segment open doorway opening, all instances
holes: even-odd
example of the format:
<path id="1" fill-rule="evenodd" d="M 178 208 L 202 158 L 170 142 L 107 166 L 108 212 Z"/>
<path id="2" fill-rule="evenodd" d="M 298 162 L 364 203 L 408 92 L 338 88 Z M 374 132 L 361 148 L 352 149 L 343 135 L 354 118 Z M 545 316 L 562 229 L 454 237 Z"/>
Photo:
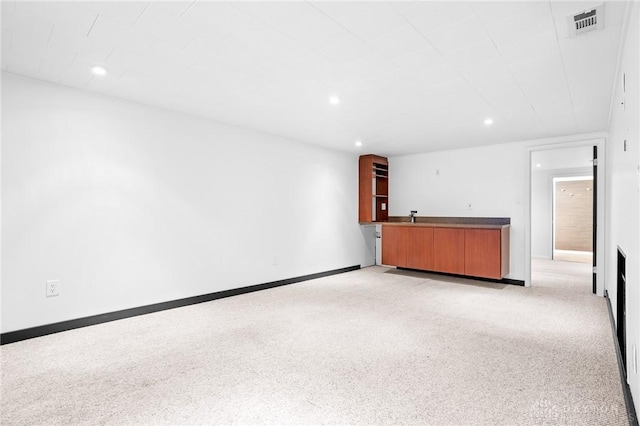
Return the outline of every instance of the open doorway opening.
<path id="1" fill-rule="evenodd" d="M 626 348 L 626 277 L 626 254 L 618 246 L 617 251 L 617 318 L 616 323 L 617 337 L 624 369 L 627 373 Z"/>
<path id="2" fill-rule="evenodd" d="M 587 176 L 553 177 L 553 242 L 552 259 L 556 260 L 587 263 L 591 264 L 593 260 L 593 175 Z"/>
<path id="3" fill-rule="evenodd" d="M 531 153 L 531 260 L 532 286 L 561 287 L 566 291 L 588 294 L 592 292 L 594 224 L 594 198 L 593 163 L 594 155 L 593 146 L 576 147 L 536 151 Z"/>

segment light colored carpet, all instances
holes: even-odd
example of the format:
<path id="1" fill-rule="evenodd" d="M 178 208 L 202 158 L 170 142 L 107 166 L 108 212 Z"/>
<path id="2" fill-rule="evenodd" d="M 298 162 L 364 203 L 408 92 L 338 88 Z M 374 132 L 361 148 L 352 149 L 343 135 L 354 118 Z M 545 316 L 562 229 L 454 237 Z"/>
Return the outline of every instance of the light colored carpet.
<path id="1" fill-rule="evenodd" d="M 532 289 L 374 267 L 326 278 L 104 324 L 2 346 L 0 350 L 2 373 L 0 422 L 4 425 L 66 424 L 492 424 L 627 424 L 624 404 L 605 299 L 591 295 L 583 271 L 575 269 L 571 278 L 560 277 L 553 262 L 537 261 Z"/>

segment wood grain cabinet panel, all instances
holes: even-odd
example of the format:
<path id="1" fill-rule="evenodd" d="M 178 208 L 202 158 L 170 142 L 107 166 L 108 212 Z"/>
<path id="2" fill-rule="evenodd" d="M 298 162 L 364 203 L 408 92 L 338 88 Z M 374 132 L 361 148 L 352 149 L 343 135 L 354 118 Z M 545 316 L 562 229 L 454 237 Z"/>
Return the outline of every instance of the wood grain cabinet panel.
<path id="1" fill-rule="evenodd" d="M 465 249 L 465 229 L 459 228 L 433 228 L 433 239 L 434 243 L 433 262 L 433 270 L 439 272 L 443 272 L 455 274 L 465 274 L 465 261 L 464 257 Z"/>
<path id="2" fill-rule="evenodd" d="M 496 279 L 501 279 L 509 274 L 509 226 L 488 229 L 482 228 L 440 227 L 401 225 L 382 225 L 382 261 L 384 265 L 469 276 Z"/>
<path id="3" fill-rule="evenodd" d="M 387 157 L 372 155 L 364 155 L 359 157 L 359 185 L 358 189 L 359 195 L 359 201 L 358 220 L 363 223 L 372 222 L 383 222 L 388 220 L 388 185 L 389 169 Z"/>
<path id="4" fill-rule="evenodd" d="M 433 237 L 433 228 L 403 228 L 410 232 L 407 234 L 406 266 L 407 268 L 427 270 L 433 270 L 433 250 L 434 246 Z"/>
<path id="5" fill-rule="evenodd" d="M 498 279 L 502 279 L 501 256 L 501 251 L 502 241 L 501 230 L 497 229 L 464 229 L 465 246 L 464 253 L 464 270 L 465 275 Z"/>
<path id="6" fill-rule="evenodd" d="M 401 267 L 406 267 L 407 261 L 407 239 L 411 229 L 405 227 L 395 226 L 382 226 L 382 264 Z"/>

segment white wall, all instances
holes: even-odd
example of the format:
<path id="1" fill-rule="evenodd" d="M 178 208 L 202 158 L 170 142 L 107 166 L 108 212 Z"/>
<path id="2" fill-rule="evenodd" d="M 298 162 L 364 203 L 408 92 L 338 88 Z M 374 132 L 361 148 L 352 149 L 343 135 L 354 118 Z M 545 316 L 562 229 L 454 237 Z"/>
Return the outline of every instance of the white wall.
<path id="1" fill-rule="evenodd" d="M 373 255 L 357 222 L 357 156 L 299 144 L 281 138 L 158 109 L 112 99 L 3 73 L 2 110 L 2 333 L 75 318 L 356 265 L 373 264 Z M 60 279 L 61 296 L 45 299 L 45 280 Z"/>
<path id="2" fill-rule="evenodd" d="M 632 2 L 626 29 L 626 35 L 622 51 L 612 108 L 612 112 L 607 143 L 607 203 L 608 211 L 606 249 L 606 287 L 616 314 L 616 252 L 618 245 L 626 254 L 627 292 L 626 296 L 628 375 L 630 387 L 637 407 L 640 400 L 640 380 L 637 372 L 633 371 L 632 348 L 640 343 L 640 225 L 640 133 L 639 129 L 640 113 L 638 106 L 640 99 L 640 88 L 638 81 L 640 74 L 639 64 L 640 38 L 640 7 L 636 2 Z M 621 104 L 622 100 L 622 80 L 620 76 L 626 74 L 626 100 L 624 110 Z M 627 142 L 627 151 L 623 149 L 625 138 Z"/>
<path id="3" fill-rule="evenodd" d="M 510 241 L 510 271 L 508 278 L 521 280 L 530 285 L 530 229 L 529 209 L 531 154 L 536 151 L 556 149 L 568 149 L 582 146 L 605 145 L 601 133 L 595 134 L 574 135 L 540 140 L 516 142 L 505 144 L 394 157 L 389 158 L 390 176 L 389 213 L 393 216 L 407 216 L 410 210 L 418 210 L 418 216 L 487 217 L 507 217 L 511 218 Z M 604 200 L 602 196 L 604 185 L 599 182 L 599 224 L 604 222 Z M 603 279 L 599 277 L 598 294 L 603 292 Z M 599 241 L 603 241 L 604 225 L 598 231 Z"/>
<path id="4" fill-rule="evenodd" d="M 553 214 L 552 185 L 551 181 L 552 177 L 551 171 L 532 171 L 531 180 L 531 256 L 535 258 L 548 259 L 552 259 L 552 218 Z"/>
<path id="5" fill-rule="evenodd" d="M 524 248 L 525 240 L 525 206 L 524 199 L 529 195 L 523 192 L 527 184 L 529 164 L 524 143 L 506 144 L 395 157 L 389 158 L 390 180 L 389 200 L 390 216 L 408 216 L 411 210 L 417 210 L 419 216 L 444 216 L 511 217 L 510 241 L 511 249 L 509 278 L 521 280 L 525 280 Z M 471 202 L 471 211 L 467 206 Z"/>
<path id="6" fill-rule="evenodd" d="M 553 235 L 553 177 L 581 176 L 592 176 L 592 168 L 573 168 L 571 169 L 533 170 L 531 174 L 531 254 L 533 258 L 552 259 Z"/>

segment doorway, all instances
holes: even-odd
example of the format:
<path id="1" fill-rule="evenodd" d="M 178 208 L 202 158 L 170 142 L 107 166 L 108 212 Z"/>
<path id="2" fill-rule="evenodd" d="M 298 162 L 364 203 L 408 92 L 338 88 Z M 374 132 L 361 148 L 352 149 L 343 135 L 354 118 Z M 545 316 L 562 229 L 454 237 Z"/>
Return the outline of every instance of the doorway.
<path id="1" fill-rule="evenodd" d="M 531 151 L 531 196 L 530 200 L 531 218 L 531 285 L 551 287 L 571 282 L 564 290 L 588 294 L 592 292 L 595 231 L 594 200 L 596 196 L 594 174 L 594 147 L 586 145 L 564 148 L 535 151 Z"/>
<path id="2" fill-rule="evenodd" d="M 556 260 L 589 263 L 593 262 L 593 176 L 561 177 L 553 177 L 553 225 L 552 229 L 553 237 L 552 259 Z"/>
<path id="3" fill-rule="evenodd" d="M 626 255 L 618 246 L 617 251 L 617 316 L 616 325 L 617 337 L 624 369 L 626 374 L 627 370 L 626 353 L 626 270 Z"/>

